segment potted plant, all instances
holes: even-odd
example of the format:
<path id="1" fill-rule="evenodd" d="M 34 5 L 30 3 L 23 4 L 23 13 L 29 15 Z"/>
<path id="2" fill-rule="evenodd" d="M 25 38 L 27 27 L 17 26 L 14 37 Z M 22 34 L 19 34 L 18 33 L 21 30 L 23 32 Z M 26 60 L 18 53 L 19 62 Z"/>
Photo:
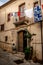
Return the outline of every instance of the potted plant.
<path id="1" fill-rule="evenodd" d="M 25 48 L 25 52 L 24 50 L 25 55 L 25 59 L 28 60 L 30 55 L 30 48 Z"/>

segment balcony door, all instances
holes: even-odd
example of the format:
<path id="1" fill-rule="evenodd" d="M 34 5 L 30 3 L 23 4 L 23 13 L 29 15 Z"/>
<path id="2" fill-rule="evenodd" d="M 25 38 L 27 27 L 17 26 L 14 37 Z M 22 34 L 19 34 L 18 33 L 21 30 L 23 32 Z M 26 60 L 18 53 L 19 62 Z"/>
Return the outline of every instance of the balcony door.
<path id="1" fill-rule="evenodd" d="M 25 7 L 25 3 L 21 3 L 23 4 L 19 5 L 20 16 L 19 19 L 21 20 L 25 18 L 25 12 L 24 14 Z"/>

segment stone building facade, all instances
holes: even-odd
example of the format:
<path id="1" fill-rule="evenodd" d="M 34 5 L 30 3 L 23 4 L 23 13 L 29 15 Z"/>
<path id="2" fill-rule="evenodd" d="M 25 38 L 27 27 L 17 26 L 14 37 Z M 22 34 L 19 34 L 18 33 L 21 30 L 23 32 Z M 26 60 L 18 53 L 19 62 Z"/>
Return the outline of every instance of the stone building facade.
<path id="1" fill-rule="evenodd" d="M 14 17 L 12 16 L 10 17 L 10 21 L 7 21 L 8 15 L 10 12 L 17 12 L 19 10 L 19 7 L 22 3 L 25 3 L 25 7 L 26 9 L 29 9 L 33 7 L 35 1 L 36 2 L 36 0 L 17 0 L 12 2 L 12 3 L 10 3 L 10 4 L 5 6 L 0 9 L 0 48 L 7 50 L 8 52 L 12 52 L 12 46 L 14 44 L 16 45 L 16 49 L 18 52 L 19 50 L 22 51 L 23 50 L 23 33 L 27 29 L 30 33 L 33 34 L 33 33 L 36 34 L 36 36 L 34 36 L 32 41 L 30 45 L 33 47 L 33 50 L 36 52 L 36 55 L 39 60 L 42 60 L 41 27 L 40 27 L 40 22 L 36 23 L 35 23 L 33 18 L 30 18 L 29 20 L 28 18 L 25 18 L 28 19 L 28 24 L 27 21 L 26 22 L 27 24 L 26 25 L 24 24 L 23 25 L 18 25 L 18 23 L 17 24 L 18 26 L 16 26 L 16 24 L 14 24 L 16 22 L 14 21 Z M 4 30 L 1 31 L 1 26 L 3 26 L 4 27 Z M 42 27 L 42 35 L 43 35 L 43 27 Z M 27 46 L 29 46 L 29 44 L 27 40 Z M 40 1 L 39 0 L 37 0 L 39 3 L 40 4 Z M 42 22 L 42 26 L 43 26 L 43 22 Z M 34 54 L 34 51 L 33 54 Z M 20 40 L 18 41 L 18 40 Z M 25 20 L 24 20 L 25 21 Z M 19 21 L 20 22 L 20 21 Z M 43 36 L 42 37 L 43 37 Z M 43 43 L 43 42 L 42 43 Z M 20 44 L 19 43 L 20 43 Z"/>

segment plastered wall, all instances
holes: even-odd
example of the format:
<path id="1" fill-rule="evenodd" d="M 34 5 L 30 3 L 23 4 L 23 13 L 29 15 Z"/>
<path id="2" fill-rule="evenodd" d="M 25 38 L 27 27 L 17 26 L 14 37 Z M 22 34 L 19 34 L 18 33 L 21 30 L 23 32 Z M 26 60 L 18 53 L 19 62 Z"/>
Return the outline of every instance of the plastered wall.
<path id="1" fill-rule="evenodd" d="M 36 35 L 31 38 L 34 40 L 32 40 L 30 45 L 32 46 L 35 52 L 33 52 L 34 55 L 35 53 L 38 59 L 42 59 L 42 52 L 41 39 L 41 33 L 40 29 L 41 31 L 40 27 L 40 23 L 35 23 L 37 24 L 31 25 L 32 26 L 28 27 L 28 31 L 30 31 L 32 35 L 33 33 L 36 34 Z"/>

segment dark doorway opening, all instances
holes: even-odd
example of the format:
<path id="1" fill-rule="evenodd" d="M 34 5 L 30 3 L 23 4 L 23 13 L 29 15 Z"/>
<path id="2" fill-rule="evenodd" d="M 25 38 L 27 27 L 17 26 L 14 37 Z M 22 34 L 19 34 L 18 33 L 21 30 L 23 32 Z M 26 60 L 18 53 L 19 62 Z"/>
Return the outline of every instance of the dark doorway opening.
<path id="1" fill-rule="evenodd" d="M 27 39 L 25 35 L 27 34 L 27 31 L 24 31 L 23 34 L 23 53 L 26 47 L 27 47 Z"/>

